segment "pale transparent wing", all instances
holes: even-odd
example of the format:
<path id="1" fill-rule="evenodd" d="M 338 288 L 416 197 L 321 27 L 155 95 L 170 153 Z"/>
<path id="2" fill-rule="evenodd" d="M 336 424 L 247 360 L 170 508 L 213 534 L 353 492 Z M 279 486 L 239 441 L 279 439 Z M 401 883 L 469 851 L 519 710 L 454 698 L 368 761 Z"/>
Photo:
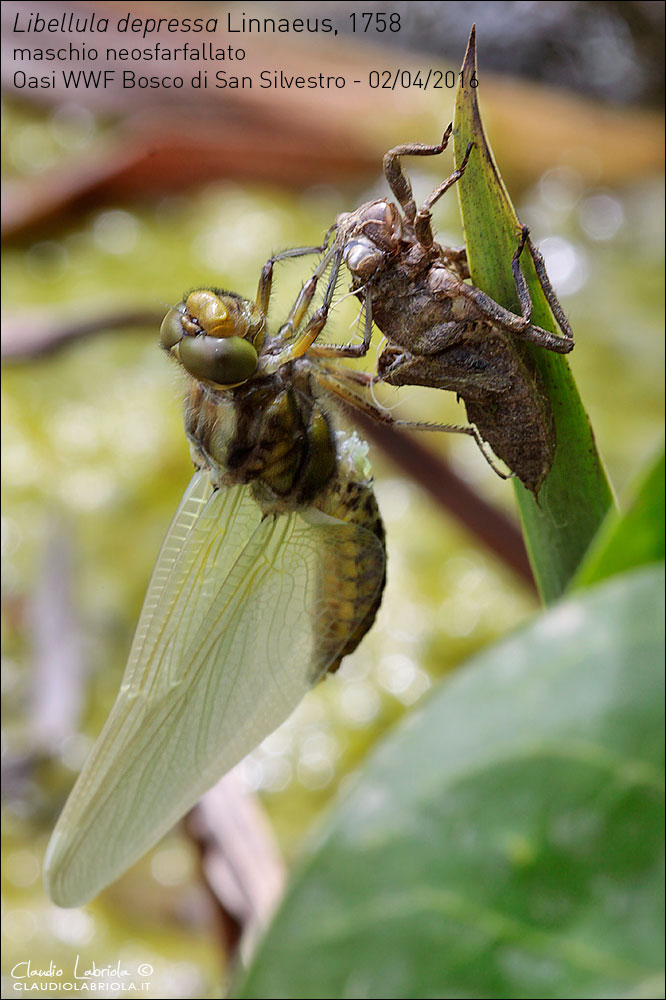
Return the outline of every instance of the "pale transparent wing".
<path id="1" fill-rule="evenodd" d="M 198 631 L 222 583 L 261 521 L 261 510 L 251 499 L 247 487 L 239 486 L 214 492 L 208 471 L 198 471 L 193 477 L 182 499 L 162 546 L 152 575 L 131 649 L 120 691 L 131 695 L 144 694 L 156 697 L 176 683 L 184 666 L 186 648 Z"/>
<path id="2" fill-rule="evenodd" d="M 191 518 L 195 503 L 203 503 L 177 554 L 166 540 L 154 574 L 123 685 L 110 716 L 57 824 L 47 853 L 46 884 L 52 898 L 61 905 L 74 906 L 90 898 L 132 864 L 170 828 L 223 773 L 230 769 L 288 716 L 316 680 L 340 654 L 348 638 L 373 609 L 384 577 L 383 545 L 371 531 L 317 514 L 307 520 L 298 514 L 263 518 L 246 487 L 215 493 L 205 501 L 199 485 L 189 503 L 186 496 L 180 508 Z M 172 524 L 170 535 L 186 526 L 184 514 Z M 171 562 L 168 570 L 159 568 L 163 558 Z M 172 629 L 170 610 L 176 616 L 177 630 Z M 154 585 L 158 603 L 150 596 Z"/>
<path id="3" fill-rule="evenodd" d="M 179 591 L 178 578 L 183 579 L 187 574 L 184 559 L 187 539 L 213 492 L 210 476 L 207 471 L 200 470 L 195 473 L 182 498 L 163 542 L 152 574 L 133 641 L 122 685 L 131 688 L 141 683 L 141 668 L 149 661 L 149 650 L 155 646 L 158 636 L 168 623 L 171 610 L 167 592 L 171 591 L 175 601 Z"/>

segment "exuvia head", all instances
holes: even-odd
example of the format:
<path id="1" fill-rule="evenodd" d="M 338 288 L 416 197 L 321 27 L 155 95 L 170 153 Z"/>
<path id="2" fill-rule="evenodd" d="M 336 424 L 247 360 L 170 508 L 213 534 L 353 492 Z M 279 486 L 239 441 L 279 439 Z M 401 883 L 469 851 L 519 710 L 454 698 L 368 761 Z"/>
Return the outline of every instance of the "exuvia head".
<path id="1" fill-rule="evenodd" d="M 395 205 L 388 201 L 382 199 L 361 206 L 356 212 L 340 214 L 337 221 L 338 230 L 344 244 L 343 258 L 350 271 L 361 281 L 366 281 L 380 268 L 387 254 L 394 253 L 402 236 L 402 225 L 400 215 Z"/>

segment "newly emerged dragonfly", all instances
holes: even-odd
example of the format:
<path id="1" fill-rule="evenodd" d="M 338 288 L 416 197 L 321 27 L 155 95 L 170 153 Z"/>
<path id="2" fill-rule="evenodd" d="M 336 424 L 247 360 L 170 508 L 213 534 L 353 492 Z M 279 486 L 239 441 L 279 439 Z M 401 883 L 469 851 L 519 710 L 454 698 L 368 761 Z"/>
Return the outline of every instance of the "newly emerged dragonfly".
<path id="1" fill-rule="evenodd" d="M 185 423 L 196 471 L 170 526 L 153 572 L 117 701 L 59 819 L 46 854 L 45 881 L 50 897 L 61 906 L 77 906 L 95 895 L 145 853 L 207 790 L 289 715 L 310 688 L 357 646 L 375 619 L 385 579 L 384 531 L 372 487 L 364 442 L 337 423 L 335 395 L 361 406 L 362 381 L 318 356 L 314 342 L 326 322 L 334 288 L 328 285 L 321 307 L 306 319 L 319 281 L 338 251 L 324 247 L 287 251 L 266 262 L 255 303 L 220 289 L 194 290 L 167 314 L 161 328 L 161 343 L 188 376 Z M 324 255 L 279 330 L 272 335 L 265 324 L 275 260 L 317 250 Z"/>
<path id="2" fill-rule="evenodd" d="M 462 176 L 474 147 L 471 143 L 460 166 L 433 191 L 417 211 L 410 183 L 399 162 L 405 155 L 437 155 L 445 150 L 452 131 L 449 125 L 439 145 L 408 144 L 391 149 L 384 157 L 385 177 L 403 212 L 389 200 L 379 198 L 337 218 L 336 239 L 340 254 L 352 276 L 352 288 L 366 307 L 364 343 L 331 349 L 330 355 L 360 357 L 369 350 L 373 321 L 389 342 L 378 360 L 377 377 L 392 385 L 421 385 L 451 390 L 462 398 L 479 443 L 486 442 L 531 491 L 537 493 L 552 464 L 556 443 L 553 415 L 537 369 L 525 346 L 528 342 L 555 353 L 566 354 L 574 347 L 573 333 L 548 278 L 543 260 L 531 242 L 525 226 L 516 235 L 516 249 L 511 264 L 521 315 L 510 312 L 468 281 L 469 275 L 465 250 L 443 247 L 435 241 L 431 225 L 431 208 Z M 558 336 L 530 322 L 532 304 L 519 259 L 527 248 L 548 302 L 564 336 Z"/>

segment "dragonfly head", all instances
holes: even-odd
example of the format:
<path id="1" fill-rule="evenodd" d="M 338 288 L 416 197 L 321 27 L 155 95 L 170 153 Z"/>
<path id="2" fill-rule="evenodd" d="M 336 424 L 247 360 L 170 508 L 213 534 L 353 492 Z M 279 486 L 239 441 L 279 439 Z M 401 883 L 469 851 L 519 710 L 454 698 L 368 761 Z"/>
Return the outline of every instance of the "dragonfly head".
<path id="1" fill-rule="evenodd" d="M 264 340 L 266 320 L 263 312 L 254 304 L 239 296 L 216 289 L 198 289 L 188 294 L 183 301 L 168 311 L 162 323 L 160 331 L 160 341 L 163 347 L 179 361 L 190 375 L 226 388 L 241 384 L 249 379 L 256 371 L 258 363 L 258 352 Z"/>

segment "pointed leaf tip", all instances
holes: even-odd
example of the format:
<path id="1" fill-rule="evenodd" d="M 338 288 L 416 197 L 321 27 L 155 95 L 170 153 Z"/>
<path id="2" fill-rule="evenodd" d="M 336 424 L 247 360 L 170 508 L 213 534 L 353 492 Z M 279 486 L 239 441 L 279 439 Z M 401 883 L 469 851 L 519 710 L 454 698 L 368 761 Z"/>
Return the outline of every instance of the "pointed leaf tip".
<path id="1" fill-rule="evenodd" d="M 466 51 L 462 66 L 463 78 L 464 79 L 468 72 L 473 71 L 476 67 L 476 27 L 474 23 L 471 28 Z"/>

